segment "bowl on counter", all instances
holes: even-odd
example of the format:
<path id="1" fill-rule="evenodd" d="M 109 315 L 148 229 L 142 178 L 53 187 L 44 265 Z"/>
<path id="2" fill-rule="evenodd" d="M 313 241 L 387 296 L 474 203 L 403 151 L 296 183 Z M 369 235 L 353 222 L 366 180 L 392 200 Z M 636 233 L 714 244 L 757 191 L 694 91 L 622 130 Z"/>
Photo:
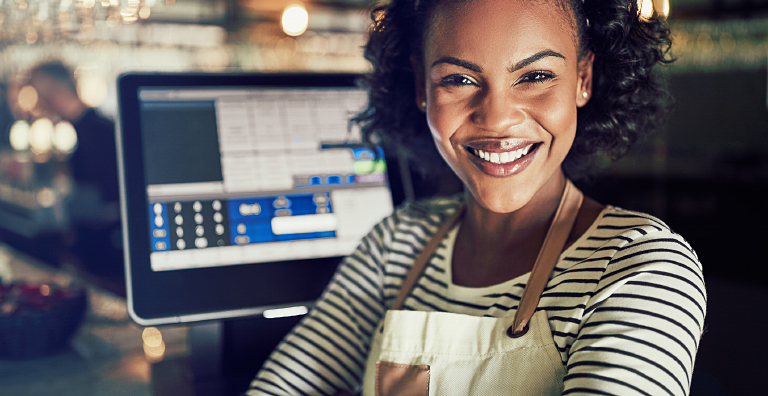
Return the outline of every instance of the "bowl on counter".
<path id="1" fill-rule="evenodd" d="M 0 283 L 0 359 L 28 359 L 47 355 L 56 352 L 66 346 L 82 322 L 87 309 L 87 297 L 85 288 L 74 286 L 65 287 L 56 284 L 24 282 L 5 284 Z"/>

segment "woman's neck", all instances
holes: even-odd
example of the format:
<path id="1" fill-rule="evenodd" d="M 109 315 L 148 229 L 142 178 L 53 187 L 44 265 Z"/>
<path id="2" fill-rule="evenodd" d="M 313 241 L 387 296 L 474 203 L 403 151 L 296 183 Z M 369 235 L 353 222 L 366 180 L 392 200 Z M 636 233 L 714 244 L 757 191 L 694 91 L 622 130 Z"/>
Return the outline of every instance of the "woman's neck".
<path id="1" fill-rule="evenodd" d="M 559 204 L 566 182 L 564 175 L 560 171 L 534 195 L 525 205 L 512 213 L 497 213 L 484 208 L 469 193 L 467 199 L 467 209 L 454 247 L 453 272 L 454 283 L 466 286 L 486 286 L 499 283 L 530 271 L 546 236 L 550 224 Z"/>
<path id="2" fill-rule="evenodd" d="M 484 208 L 471 194 L 467 193 L 467 210 L 463 223 L 469 234 L 478 245 L 491 244 L 495 245 L 495 241 L 503 241 L 509 243 L 538 229 L 547 229 L 556 211 L 565 187 L 566 179 L 560 171 L 547 183 L 524 205 L 514 212 L 506 213 L 497 213 Z"/>

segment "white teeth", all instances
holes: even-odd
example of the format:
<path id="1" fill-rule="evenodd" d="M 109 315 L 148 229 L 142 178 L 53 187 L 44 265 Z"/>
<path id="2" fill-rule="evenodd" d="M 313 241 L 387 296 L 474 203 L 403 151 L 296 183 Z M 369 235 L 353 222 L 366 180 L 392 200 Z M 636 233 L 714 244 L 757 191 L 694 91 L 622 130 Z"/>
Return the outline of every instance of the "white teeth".
<path id="1" fill-rule="evenodd" d="M 534 146 L 530 145 L 528 146 L 514 151 L 498 153 L 492 153 L 477 149 L 473 149 L 473 153 L 478 157 L 487 161 L 498 164 L 503 164 L 515 161 L 519 159 L 523 156 L 528 154 Z"/>

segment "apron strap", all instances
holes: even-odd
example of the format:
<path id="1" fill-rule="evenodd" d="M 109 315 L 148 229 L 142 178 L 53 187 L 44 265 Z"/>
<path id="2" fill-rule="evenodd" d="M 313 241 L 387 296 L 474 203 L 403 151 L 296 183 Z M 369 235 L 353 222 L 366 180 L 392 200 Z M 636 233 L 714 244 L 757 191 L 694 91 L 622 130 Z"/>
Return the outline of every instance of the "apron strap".
<path id="1" fill-rule="evenodd" d="M 412 290 L 430 258 L 435 251 L 447 232 L 454 226 L 465 210 L 465 204 L 457 208 L 456 212 L 447 219 L 430 240 L 427 245 L 417 257 L 408 273 L 406 278 L 396 299 L 393 304 L 392 310 L 400 310 L 405 300 Z"/>
<path id="2" fill-rule="evenodd" d="M 527 329 L 527 325 L 534 313 L 543 290 L 548 282 L 549 276 L 556 264 L 566 242 L 583 200 L 583 194 L 566 178 L 566 185 L 554 218 L 551 224 L 528 281 L 516 313 L 513 326 L 508 329 L 507 333 L 514 337 L 522 335 Z M 430 258 L 445 235 L 456 223 L 465 211 L 465 205 L 461 205 L 443 224 L 415 260 L 392 307 L 393 311 L 401 309 L 405 300 L 412 290 Z"/>
<path id="3" fill-rule="evenodd" d="M 518 337 L 526 333 L 528 324 L 536 309 L 542 293 L 565 245 L 581 206 L 583 195 L 568 179 L 564 191 L 556 212 L 525 288 L 516 312 L 513 324 L 506 332 L 511 337 Z"/>

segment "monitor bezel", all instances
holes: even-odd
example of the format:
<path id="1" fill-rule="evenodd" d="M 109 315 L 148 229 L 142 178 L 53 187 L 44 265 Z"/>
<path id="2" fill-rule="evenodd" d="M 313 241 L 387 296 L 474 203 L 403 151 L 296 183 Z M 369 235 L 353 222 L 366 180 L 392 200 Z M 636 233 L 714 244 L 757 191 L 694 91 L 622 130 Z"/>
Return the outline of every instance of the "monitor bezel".
<path id="1" fill-rule="evenodd" d="M 140 128 L 140 104 L 138 92 L 142 89 L 182 87 L 298 87 L 356 87 L 360 75 L 351 73 L 326 74 L 310 73 L 249 74 L 243 73 L 214 74 L 210 73 L 125 73 L 118 78 L 118 120 L 116 132 L 120 186 L 126 291 L 129 314 L 134 321 L 144 326 L 192 322 L 258 315 L 269 309 L 293 306 L 310 306 L 320 294 L 336 269 L 341 257 L 331 257 L 268 263 L 246 264 L 167 271 L 152 271 L 150 263 L 150 243 L 149 204 L 146 187 Z M 387 155 L 388 176 L 393 195 L 393 204 L 399 204 L 404 198 L 398 161 Z M 286 285 L 287 290 L 275 290 L 275 284 Z M 303 277 L 296 277 L 295 273 L 303 273 Z"/>

